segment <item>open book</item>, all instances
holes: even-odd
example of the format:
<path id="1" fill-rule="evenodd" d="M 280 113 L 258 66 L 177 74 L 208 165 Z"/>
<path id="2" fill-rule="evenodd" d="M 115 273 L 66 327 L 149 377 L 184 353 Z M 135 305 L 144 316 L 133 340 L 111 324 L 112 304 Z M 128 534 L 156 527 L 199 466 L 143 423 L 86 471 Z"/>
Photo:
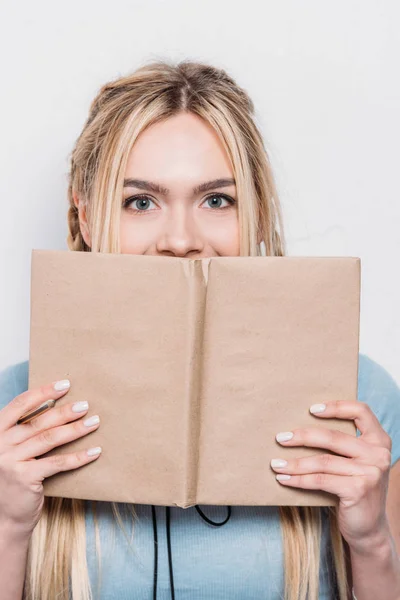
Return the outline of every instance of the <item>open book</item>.
<path id="1" fill-rule="evenodd" d="M 71 389 L 57 404 L 83 400 L 89 401 L 88 415 L 100 414 L 101 423 L 97 431 L 47 453 L 63 453 L 98 445 L 104 450 L 98 460 L 72 471 L 60 473 L 44 481 L 45 495 L 185 507 L 196 504 L 239 505 L 335 505 L 338 498 L 325 492 L 284 487 L 277 481 L 269 463 L 272 457 L 292 458 L 327 452 L 324 448 L 284 447 L 275 440 L 276 433 L 306 427 L 327 427 L 356 435 L 354 421 L 318 418 L 309 413 L 310 404 L 339 399 L 357 401 L 360 288 L 360 258 L 345 257 L 219 257 L 193 260 L 180 258 L 50 250 L 32 250 L 29 388 L 63 378 L 71 379 Z"/>

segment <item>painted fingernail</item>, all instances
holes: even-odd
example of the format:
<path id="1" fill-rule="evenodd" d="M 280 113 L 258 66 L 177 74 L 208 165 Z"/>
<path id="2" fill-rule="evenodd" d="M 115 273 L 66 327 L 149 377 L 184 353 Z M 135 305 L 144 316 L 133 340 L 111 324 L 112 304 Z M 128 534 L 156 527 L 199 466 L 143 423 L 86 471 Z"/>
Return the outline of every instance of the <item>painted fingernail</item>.
<path id="1" fill-rule="evenodd" d="M 94 456 L 99 454 L 102 452 L 102 448 L 100 447 L 94 447 L 87 450 L 87 455 L 90 456 Z"/>
<path id="2" fill-rule="evenodd" d="M 83 421 L 84 425 L 89 427 L 98 424 L 100 421 L 100 419 L 98 415 L 94 415 Z"/>
<path id="3" fill-rule="evenodd" d="M 57 391 L 62 391 L 66 390 L 70 388 L 70 381 L 66 379 L 65 380 L 61 380 L 54 383 L 53 386 L 54 390 Z"/>
<path id="4" fill-rule="evenodd" d="M 77 402 L 72 405 L 72 411 L 75 412 L 82 412 L 87 410 L 89 405 L 87 401 L 79 401 L 81 402 Z"/>
<path id="5" fill-rule="evenodd" d="M 271 467 L 276 468 L 282 468 L 286 466 L 288 464 L 286 460 L 280 459 L 272 459 L 271 462 Z"/>
<path id="6" fill-rule="evenodd" d="M 293 433 L 291 432 L 281 432 L 276 435 L 276 440 L 279 442 L 283 442 L 288 441 L 293 438 Z"/>
<path id="7" fill-rule="evenodd" d="M 287 480 L 291 479 L 291 475 L 283 474 L 277 474 L 276 477 L 277 480 Z"/>
<path id="8" fill-rule="evenodd" d="M 313 404 L 309 409 L 311 413 L 320 413 L 326 410 L 326 405 L 324 404 Z"/>

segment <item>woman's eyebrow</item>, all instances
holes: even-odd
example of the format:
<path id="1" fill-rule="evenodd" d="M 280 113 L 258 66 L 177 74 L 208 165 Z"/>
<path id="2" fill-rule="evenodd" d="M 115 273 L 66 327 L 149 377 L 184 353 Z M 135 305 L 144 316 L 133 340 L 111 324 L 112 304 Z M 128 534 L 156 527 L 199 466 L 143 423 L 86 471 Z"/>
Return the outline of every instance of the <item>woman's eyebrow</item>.
<path id="1" fill-rule="evenodd" d="M 128 179 L 124 179 L 124 187 L 135 187 L 144 190 L 162 194 L 168 196 L 170 191 L 166 188 L 156 183 L 140 179 L 126 178 Z M 235 179 L 231 178 L 220 178 L 218 179 L 212 180 L 198 185 L 193 188 L 193 195 L 203 192 L 213 189 L 235 185 Z"/>

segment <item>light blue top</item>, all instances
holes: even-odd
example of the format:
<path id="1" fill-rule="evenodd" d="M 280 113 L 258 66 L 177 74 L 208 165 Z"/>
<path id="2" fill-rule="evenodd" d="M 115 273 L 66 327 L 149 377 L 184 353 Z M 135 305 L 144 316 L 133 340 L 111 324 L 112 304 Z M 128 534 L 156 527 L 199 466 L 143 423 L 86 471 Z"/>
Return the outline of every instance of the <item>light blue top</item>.
<path id="1" fill-rule="evenodd" d="M 233 506 L 231 517 L 225 525 L 217 527 L 204 521 L 194 507 L 187 508 L 171 507 L 171 540 L 175 595 L 176 600 L 277 600 L 283 596 L 283 548 L 277 507 Z M 86 502 L 87 544 L 87 558 L 95 600 L 153 600 L 154 543 L 151 505 L 134 505 L 139 519 L 134 524 L 133 552 L 129 550 L 127 541 L 119 527 L 113 527 L 115 520 L 108 502 L 97 502 L 102 554 L 102 585 L 100 595 L 96 594 L 97 573 L 93 519 L 90 510 L 90 502 Z M 400 458 L 400 390 L 395 381 L 384 368 L 366 356 L 360 354 L 358 381 L 358 399 L 369 404 L 383 427 L 392 438 L 392 465 Z M 157 506 L 158 544 L 158 573 L 157 600 L 171 600 L 170 590 L 166 529 L 166 507 Z M 0 373 L 0 409 L 14 397 L 28 389 L 28 361 L 8 367 Z M 331 572 L 327 566 L 328 550 L 328 522 L 326 509 L 322 508 L 323 524 L 319 600 L 332 600 Z M 227 508 L 222 506 L 201 506 L 202 511 L 213 521 L 221 522 L 227 517 Z M 128 536 L 131 532 L 130 521 L 123 504 L 119 504 Z"/>

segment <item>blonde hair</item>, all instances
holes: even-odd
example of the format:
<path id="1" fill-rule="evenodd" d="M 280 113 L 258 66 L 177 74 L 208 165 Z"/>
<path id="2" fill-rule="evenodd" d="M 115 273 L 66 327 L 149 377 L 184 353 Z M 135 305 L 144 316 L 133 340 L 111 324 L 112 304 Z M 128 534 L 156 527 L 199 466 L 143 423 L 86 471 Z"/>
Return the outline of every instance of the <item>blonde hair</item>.
<path id="1" fill-rule="evenodd" d="M 119 227 L 123 190 L 123 181 L 129 152 L 139 135 L 146 127 L 183 111 L 194 113 L 208 122 L 216 131 L 231 161 L 237 188 L 241 255 L 257 255 L 257 242 L 264 239 L 268 256 L 285 256 L 281 209 L 269 159 L 260 133 L 255 123 L 253 103 L 246 92 L 223 70 L 212 66 L 187 60 L 174 65 L 166 61 L 156 61 L 141 67 L 128 76 L 119 78 L 104 85 L 91 104 L 88 118 L 72 151 L 69 177 L 68 244 L 70 250 L 120 253 Z M 72 591 L 72 600 L 88 600 L 92 598 L 86 558 L 85 502 L 81 500 L 46 497 L 40 519 L 32 535 L 29 550 L 24 597 L 33 600 L 68 600 Z M 285 578 L 284 600 L 318 600 L 321 540 L 321 507 L 279 507 L 284 552 Z M 336 508 L 329 507 L 331 563 L 336 589 L 335 599 L 346 600 L 349 596 L 351 574 L 346 563 L 346 546 L 338 527 Z M 85 205 L 91 239 L 90 247 L 85 243 L 80 228 L 78 210 L 74 202 L 74 195 Z M 116 520 L 122 526 L 118 503 L 111 503 Z M 100 564 L 98 525 L 95 518 L 96 536 L 96 550 Z M 136 516 L 133 505 L 128 505 L 134 522 Z M 92 502 L 95 517 L 96 503 Z"/>

